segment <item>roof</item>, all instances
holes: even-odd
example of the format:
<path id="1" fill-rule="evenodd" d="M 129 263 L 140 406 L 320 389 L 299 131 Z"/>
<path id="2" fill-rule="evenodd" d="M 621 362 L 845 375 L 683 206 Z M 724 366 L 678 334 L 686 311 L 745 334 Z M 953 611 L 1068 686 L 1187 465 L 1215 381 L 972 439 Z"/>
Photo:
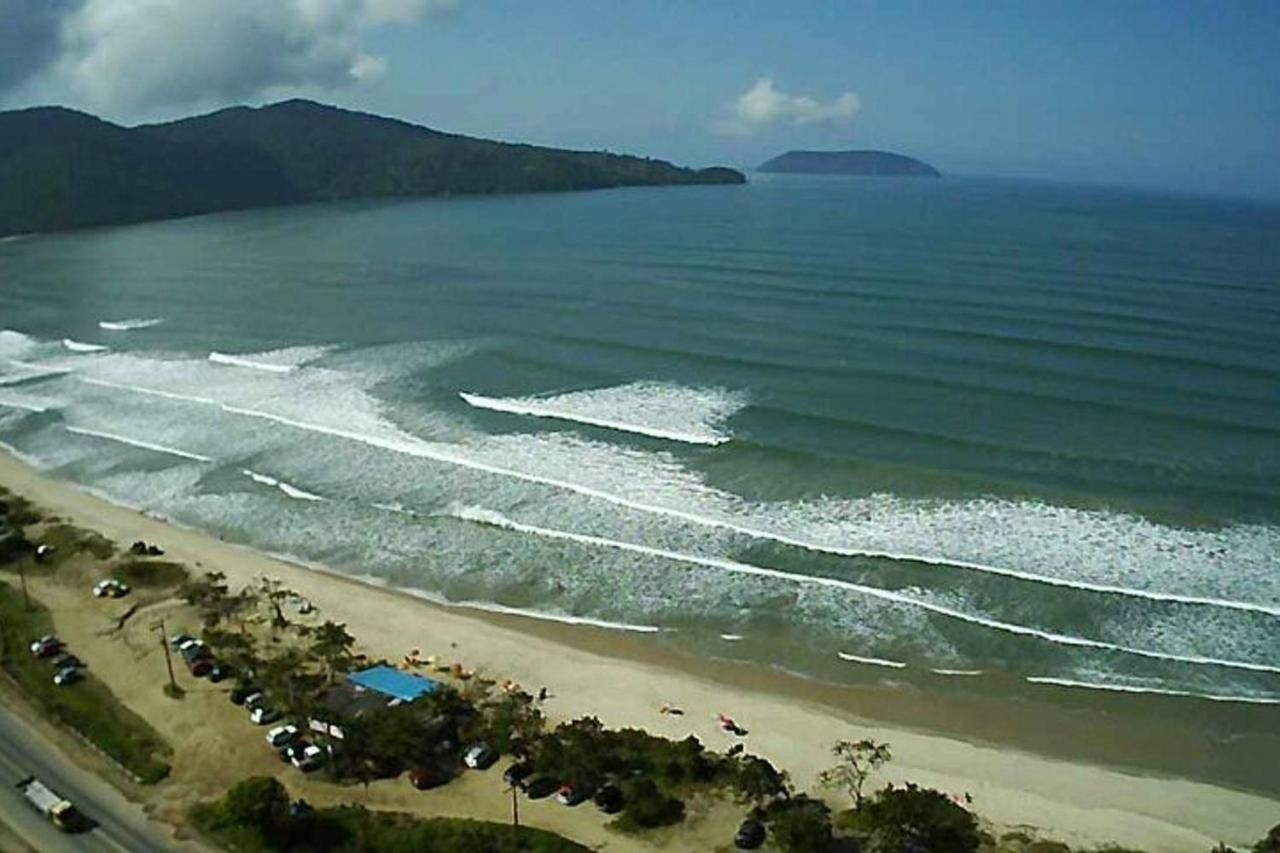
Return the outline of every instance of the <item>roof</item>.
<path id="1" fill-rule="evenodd" d="M 347 675 L 347 680 L 354 684 L 406 702 L 411 702 L 426 694 L 433 693 L 440 688 L 440 683 L 431 679 L 404 673 L 385 664 Z"/>

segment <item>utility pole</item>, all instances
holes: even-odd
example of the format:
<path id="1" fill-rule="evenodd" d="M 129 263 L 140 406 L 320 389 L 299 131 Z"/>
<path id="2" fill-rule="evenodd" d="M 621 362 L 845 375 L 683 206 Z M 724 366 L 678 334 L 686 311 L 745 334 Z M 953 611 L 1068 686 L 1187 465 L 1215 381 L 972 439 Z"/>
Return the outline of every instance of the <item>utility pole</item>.
<path id="1" fill-rule="evenodd" d="M 18 570 L 24 601 L 24 610 L 31 611 L 31 604 L 26 579 L 26 558 L 24 557 L 18 561 Z"/>
<path id="2" fill-rule="evenodd" d="M 178 688 L 174 673 L 169 645 L 165 628 L 165 622 L 163 617 L 156 623 L 152 623 L 151 629 L 159 631 L 162 649 L 164 653 L 170 685 L 170 689 L 174 696 L 177 696 Z"/>

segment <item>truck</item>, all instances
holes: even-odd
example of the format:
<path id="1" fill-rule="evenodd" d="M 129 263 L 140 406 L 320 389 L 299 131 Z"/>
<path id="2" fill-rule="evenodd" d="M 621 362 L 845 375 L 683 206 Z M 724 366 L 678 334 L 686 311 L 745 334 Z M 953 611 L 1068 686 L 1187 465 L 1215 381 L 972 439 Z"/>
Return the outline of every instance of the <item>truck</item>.
<path id="1" fill-rule="evenodd" d="M 82 826 L 83 820 L 73 804 L 56 793 L 42 782 L 31 776 L 16 784 L 30 804 L 48 818 L 62 832 L 74 832 Z"/>

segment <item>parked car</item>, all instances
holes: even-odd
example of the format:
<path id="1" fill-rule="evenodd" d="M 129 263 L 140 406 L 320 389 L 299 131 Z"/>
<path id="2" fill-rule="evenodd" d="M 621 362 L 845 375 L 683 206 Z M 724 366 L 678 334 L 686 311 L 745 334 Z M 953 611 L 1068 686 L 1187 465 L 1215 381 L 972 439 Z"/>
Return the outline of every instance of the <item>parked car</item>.
<path id="1" fill-rule="evenodd" d="M 83 662 L 73 654 L 69 653 L 64 653 L 53 659 L 53 665 L 56 669 L 73 668 L 80 668 L 84 667 Z"/>
<path id="2" fill-rule="evenodd" d="M 213 683 L 217 683 L 223 681 L 231 675 L 232 671 L 229 666 L 213 661 L 213 664 L 207 675 L 208 680 Z"/>
<path id="3" fill-rule="evenodd" d="M 212 670 L 213 666 L 212 662 L 205 658 L 197 658 L 186 661 L 186 664 L 189 671 L 193 676 L 198 678 L 207 675 Z"/>
<path id="4" fill-rule="evenodd" d="M 101 598 L 105 597 L 114 598 L 118 598 L 124 596 L 130 591 L 130 587 L 122 582 L 114 578 L 110 578 L 101 580 L 93 586 L 93 596 Z"/>
<path id="5" fill-rule="evenodd" d="M 622 792 L 616 785 L 606 784 L 597 791 L 593 799 L 594 803 L 599 810 L 607 814 L 614 814 L 621 810 L 624 804 L 624 798 Z"/>
<path id="6" fill-rule="evenodd" d="M 53 678 L 53 683 L 58 686 L 68 686 L 73 684 L 81 678 L 80 670 L 74 667 L 65 667 L 57 671 Z"/>
<path id="7" fill-rule="evenodd" d="M 411 784 L 418 790 L 425 790 L 437 787 L 446 783 L 448 779 L 446 775 L 430 767 L 419 766 L 410 770 L 408 777 Z"/>
<path id="8" fill-rule="evenodd" d="M 463 759 L 465 766 L 474 769 L 485 770 L 492 766 L 500 757 L 498 752 L 484 743 L 480 742 L 472 745 L 465 753 Z"/>
<path id="9" fill-rule="evenodd" d="M 556 792 L 560 787 L 556 780 L 548 775 L 535 773 L 524 781 L 521 787 L 530 799 L 542 799 Z"/>
<path id="10" fill-rule="evenodd" d="M 184 633 L 180 633 L 173 635 L 170 639 L 171 649 L 178 650 L 186 643 L 194 640 L 195 638 L 188 634 Z"/>
<path id="11" fill-rule="evenodd" d="M 734 838 L 734 844 L 739 849 L 756 849 L 762 845 L 766 836 L 765 826 L 759 821 L 752 819 L 748 819 L 741 824 Z"/>
<path id="12" fill-rule="evenodd" d="M 45 635 L 30 643 L 30 650 L 33 655 L 38 658 L 43 658 L 51 656 L 63 648 L 63 643 L 56 635 Z"/>
<path id="13" fill-rule="evenodd" d="M 240 683 L 230 691 L 229 696 L 230 701 L 236 705 L 244 705 L 249 697 L 255 695 L 261 695 L 260 688 L 250 683 Z"/>
<path id="14" fill-rule="evenodd" d="M 305 772 L 309 772 L 318 768 L 323 760 L 323 750 L 319 747 L 304 740 L 299 740 L 284 747 L 281 751 L 282 756 L 295 767 Z"/>
<path id="15" fill-rule="evenodd" d="M 201 640 L 190 640 L 180 646 L 178 650 L 180 655 L 188 662 L 198 659 L 211 657 L 211 653 L 206 645 Z"/>
<path id="16" fill-rule="evenodd" d="M 259 705 L 251 710 L 249 717 L 251 722 L 257 725 L 266 725 L 277 721 L 281 718 L 279 712 L 263 705 Z"/>
<path id="17" fill-rule="evenodd" d="M 266 700 L 265 694 L 259 691 L 247 695 L 242 703 L 245 707 L 251 710 L 264 704 Z"/>
<path id="18" fill-rule="evenodd" d="M 280 749 L 299 739 L 300 733 L 296 726 L 292 725 L 283 725 L 274 728 L 268 731 L 265 736 L 266 741 L 272 748 Z"/>
<path id="19" fill-rule="evenodd" d="M 561 785 L 557 793 L 556 798 L 559 803 L 566 806 L 575 806 L 590 798 L 592 791 L 588 785 L 570 783 L 566 783 Z"/>
<path id="20" fill-rule="evenodd" d="M 522 782 L 533 773 L 533 766 L 529 762 L 521 761 L 512 764 L 503 774 L 503 781 L 508 785 L 515 787 L 520 787 Z"/>

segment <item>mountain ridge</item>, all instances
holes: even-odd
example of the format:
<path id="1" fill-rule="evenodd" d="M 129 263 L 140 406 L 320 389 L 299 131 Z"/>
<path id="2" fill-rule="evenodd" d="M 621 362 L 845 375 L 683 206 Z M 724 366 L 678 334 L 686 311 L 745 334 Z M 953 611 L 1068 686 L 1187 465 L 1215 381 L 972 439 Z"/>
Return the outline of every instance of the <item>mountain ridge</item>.
<path id="1" fill-rule="evenodd" d="M 128 223 L 229 210 L 364 198 L 408 198 L 446 195 L 573 191 L 616 187 L 744 183 L 743 174 L 724 167 L 689 169 L 660 160 L 605 152 L 572 150 L 475 138 L 301 99 L 293 99 L 259 107 L 235 106 L 177 120 L 126 127 L 65 106 L 36 107 L 0 112 L 0 187 L 0 235 Z"/>

